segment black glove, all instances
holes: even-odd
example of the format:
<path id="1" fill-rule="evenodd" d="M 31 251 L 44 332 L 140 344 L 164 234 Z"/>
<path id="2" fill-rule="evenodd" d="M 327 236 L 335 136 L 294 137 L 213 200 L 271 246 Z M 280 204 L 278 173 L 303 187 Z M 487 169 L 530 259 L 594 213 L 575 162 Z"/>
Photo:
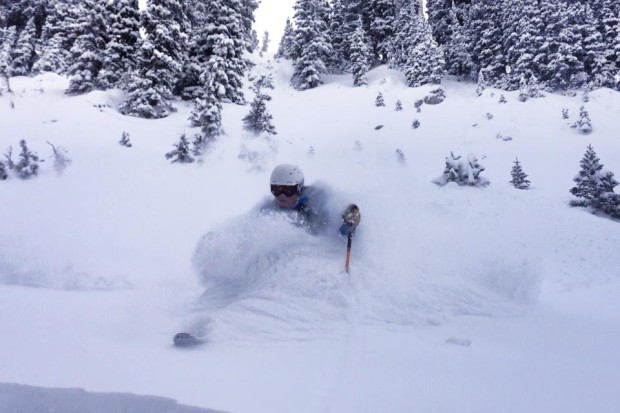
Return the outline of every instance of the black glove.
<path id="1" fill-rule="evenodd" d="M 354 204 L 350 204 L 346 209 L 342 215 L 343 223 L 340 229 L 341 235 L 352 234 L 360 223 L 361 217 L 360 211 L 358 206 Z"/>

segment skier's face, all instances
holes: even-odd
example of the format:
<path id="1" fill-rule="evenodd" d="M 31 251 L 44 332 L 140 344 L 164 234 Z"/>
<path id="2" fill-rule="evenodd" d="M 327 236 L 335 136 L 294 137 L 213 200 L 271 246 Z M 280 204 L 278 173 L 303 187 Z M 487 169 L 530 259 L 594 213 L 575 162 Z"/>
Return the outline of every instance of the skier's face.
<path id="1" fill-rule="evenodd" d="M 295 207 L 296 206 L 299 199 L 299 195 L 295 194 L 291 196 L 286 196 L 285 194 L 281 194 L 275 197 L 275 202 L 279 207 L 284 208 L 290 209 Z"/>
<path id="2" fill-rule="evenodd" d="M 283 185 L 271 185 L 271 191 L 275 198 L 275 202 L 279 207 L 284 208 L 293 208 L 296 206 L 299 199 L 298 189 L 297 186 Z"/>

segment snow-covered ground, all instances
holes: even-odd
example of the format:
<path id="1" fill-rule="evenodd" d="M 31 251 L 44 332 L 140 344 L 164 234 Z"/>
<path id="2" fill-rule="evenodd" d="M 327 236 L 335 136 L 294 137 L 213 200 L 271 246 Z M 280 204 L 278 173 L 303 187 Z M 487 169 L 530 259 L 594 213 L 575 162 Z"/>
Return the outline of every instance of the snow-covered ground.
<path id="1" fill-rule="evenodd" d="M 0 384 L 0 410 L 13 412 L 50 397 L 68 410 L 70 396 L 130 405 L 128 393 L 161 397 L 151 411 L 185 411 L 175 403 L 234 413 L 315 412 L 616 412 L 619 404 L 620 360 L 620 223 L 568 205 L 571 187 L 587 145 L 592 144 L 605 167 L 620 175 L 619 93 L 605 89 L 592 92 L 586 105 L 595 131 L 584 136 L 569 126 L 577 118 L 583 97 L 552 95 L 521 103 L 516 93 L 488 89 L 478 98 L 474 86 L 445 80 L 446 101 L 436 106 L 423 104 L 419 114 L 413 105 L 434 87 L 406 88 L 401 74 L 381 66 L 370 73 L 369 87 L 351 88 L 348 76 L 332 76 L 318 89 L 298 93 L 289 87 L 290 65 L 262 61 L 253 73 L 273 72 L 276 85 L 269 107 L 279 135 L 256 138 L 243 131 L 241 121 L 249 106 L 224 105 L 224 135 L 209 150 L 202 163 L 172 165 L 164 156 L 183 133 L 194 134 L 187 119 L 192 105 L 178 103 L 178 112 L 163 120 L 145 120 L 122 116 L 115 109 L 121 92 L 95 92 L 73 98 L 63 94 L 68 81 L 55 75 L 10 79 L 14 94 L 0 96 L 0 151 L 18 153 L 20 138 L 45 159 L 37 179 L 0 181 Z M 280 218 L 259 216 L 252 212 L 269 196 L 269 172 L 278 163 L 300 164 L 309 184 L 321 183 L 333 190 L 336 213 L 350 201 L 360 205 L 363 220 L 353 242 L 350 274 L 344 273 L 345 240 L 329 235 L 313 237 Z M 433 185 L 450 153 L 477 156 L 491 185 L 484 188 Z M 508 183 L 513 162 L 517 156 L 533 184 L 530 191 L 518 191 Z M 181 330 L 203 335 L 207 343 L 192 349 L 174 348 L 171 337 Z M 48 141 L 66 148 L 73 163 L 60 175 L 54 169 Z M 129 133 L 133 148 L 118 145 L 123 130 Z M 376 108 L 373 100 L 382 91 L 387 107 Z M 403 112 L 393 110 L 397 99 L 403 101 Z M 563 108 L 569 109 L 570 120 L 562 119 Z"/>

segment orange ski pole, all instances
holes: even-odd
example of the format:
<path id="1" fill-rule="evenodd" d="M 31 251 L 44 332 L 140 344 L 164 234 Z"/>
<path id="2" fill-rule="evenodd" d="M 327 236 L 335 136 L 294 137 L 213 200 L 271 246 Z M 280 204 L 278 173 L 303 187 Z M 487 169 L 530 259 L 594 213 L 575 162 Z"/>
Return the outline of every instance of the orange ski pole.
<path id="1" fill-rule="evenodd" d="M 347 248 L 346 254 L 345 269 L 347 273 L 349 272 L 349 268 L 350 256 L 352 241 L 352 233 L 349 233 L 348 235 Z"/>

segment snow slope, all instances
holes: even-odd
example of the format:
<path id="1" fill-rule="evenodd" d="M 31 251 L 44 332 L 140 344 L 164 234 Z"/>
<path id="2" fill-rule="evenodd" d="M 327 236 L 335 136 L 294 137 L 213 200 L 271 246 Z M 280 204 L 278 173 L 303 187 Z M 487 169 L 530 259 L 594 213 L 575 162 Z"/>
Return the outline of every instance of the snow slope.
<path id="1" fill-rule="evenodd" d="M 224 105 L 225 133 L 199 164 L 172 165 L 164 157 L 182 133 L 194 133 L 187 119 L 192 106 L 179 102 L 178 112 L 161 121 L 124 117 L 114 110 L 122 96 L 117 90 L 67 98 L 63 93 L 68 81 L 55 75 L 11 79 L 14 94 L 0 96 L 1 151 L 25 138 L 30 148 L 47 158 L 37 179 L 0 181 L 0 328 L 5 338 L 0 345 L 0 382 L 55 388 L 81 388 L 92 392 L 150 394 L 177 400 L 182 404 L 233 412 L 524 412 L 615 412 L 620 401 L 617 391 L 620 329 L 618 306 L 620 267 L 618 222 L 568 206 L 570 188 L 586 146 L 591 142 L 605 167 L 620 175 L 620 148 L 616 128 L 620 107 L 620 95 L 607 89 L 592 91 L 586 104 L 595 130 L 585 137 L 568 126 L 577 116 L 583 97 L 553 95 L 520 103 L 515 93 L 488 89 L 478 98 L 473 86 L 445 80 L 446 101 L 436 106 L 423 104 L 419 114 L 413 105 L 434 87 L 407 88 L 401 74 L 381 66 L 370 73 L 369 87 L 352 88 L 348 76 L 331 76 L 321 88 L 298 93 L 289 87 L 290 65 L 260 60 L 253 73 L 272 72 L 277 85 L 269 105 L 279 135 L 254 137 L 243 131 L 240 119 L 248 112 L 248 106 Z M 334 235 L 312 237 L 278 217 L 258 216 L 252 212 L 268 195 L 268 177 L 273 166 L 279 163 L 299 163 L 309 183 L 331 187 L 335 211 L 354 201 L 361 207 L 362 223 L 354 240 L 350 275 L 343 272 L 346 241 Z M 478 156 L 490 185 L 486 188 L 440 187 L 431 182 L 441 174 L 448 154 Z M 181 329 L 204 335 L 207 344 L 188 351 L 172 347 L 172 336 Z M 518 191 L 509 184 L 511 164 L 517 156 L 533 184 L 531 191 Z M 61 175 L 54 172 L 48 142 L 66 147 L 73 162 Z M 130 133 L 133 148 L 118 145 L 123 130 Z M 387 107 L 375 108 L 373 99 L 382 91 Z M 397 99 L 403 102 L 404 111 L 393 111 Z M 572 119 L 562 120 L 561 109 L 567 108 Z M 398 160 L 397 148 L 405 154 L 405 161 Z M 497 103 L 502 93 L 509 102 Z M 410 127 L 419 118 L 420 128 Z"/>

